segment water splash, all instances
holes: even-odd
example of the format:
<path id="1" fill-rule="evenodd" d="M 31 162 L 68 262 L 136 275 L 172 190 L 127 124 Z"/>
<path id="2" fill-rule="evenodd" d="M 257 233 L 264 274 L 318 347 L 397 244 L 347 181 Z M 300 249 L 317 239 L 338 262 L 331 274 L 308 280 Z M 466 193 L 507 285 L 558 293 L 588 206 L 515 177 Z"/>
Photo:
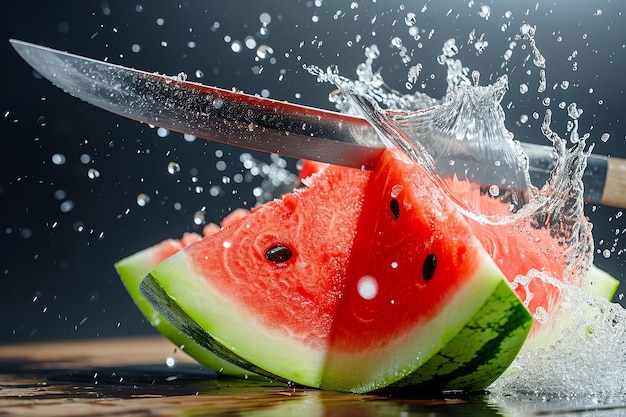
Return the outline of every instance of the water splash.
<path id="1" fill-rule="evenodd" d="M 528 159 L 505 125 L 505 114 L 500 104 L 508 88 L 506 74 L 490 85 L 480 86 L 478 72 L 471 74 L 455 56 L 458 50 L 451 39 L 446 42 L 437 61 L 447 67 L 448 93 L 443 101 L 419 92 L 403 95 L 388 87 L 379 72 L 373 70 L 373 63 L 380 53 L 375 45 L 366 49 L 366 60 L 357 69 L 358 81 L 341 76 L 336 66 L 323 70 L 316 67 L 306 67 L 319 81 L 333 83 L 339 90 L 331 94 L 331 100 L 340 111 L 365 116 L 376 128 L 387 147 L 400 147 L 431 174 L 435 182 L 445 189 L 468 219 L 471 227 L 503 271 L 507 271 L 511 284 L 538 322 L 536 329 L 509 372 L 492 386 L 495 391 L 554 395 L 623 394 L 626 390 L 626 351 L 626 311 L 618 305 L 591 295 L 581 288 L 593 259 L 593 242 L 590 225 L 584 216 L 582 175 L 592 148 L 585 145 L 589 135 L 578 135 L 578 120 L 582 113 L 573 103 L 568 107 L 570 146 L 551 129 L 552 111 L 547 110 L 540 130 L 552 145 L 556 163 L 546 184 L 532 184 L 528 172 Z M 529 42 L 533 54 L 533 62 L 540 70 L 539 87 L 546 83 L 545 59 L 535 43 L 535 27 L 524 25 L 518 40 Z M 542 264 L 541 270 L 527 269 Z"/>
<path id="2" fill-rule="evenodd" d="M 545 275 L 536 277 L 560 288 L 564 300 L 559 307 L 559 320 L 552 320 L 550 324 L 558 334 L 552 343 L 541 343 L 539 339 L 526 344 L 507 372 L 492 385 L 491 390 L 498 393 L 556 397 L 579 396 L 613 396 L 626 394 L 626 352 L 624 348 L 626 341 L 626 311 L 617 304 L 609 303 L 606 299 L 590 294 L 582 289 L 572 285 L 566 285 Z"/>
<path id="3" fill-rule="evenodd" d="M 357 69 L 358 81 L 353 81 L 341 76 L 335 67 L 324 72 L 314 67 L 308 68 L 319 80 L 334 83 L 340 90 L 342 94 L 333 94 L 332 99 L 341 111 L 365 116 L 379 132 L 382 140 L 389 147 L 401 147 L 418 163 L 427 169 L 455 201 L 461 210 L 468 215 L 489 223 L 502 223 L 507 221 L 506 217 L 514 214 L 529 201 L 534 193 L 528 173 L 528 161 L 512 134 L 504 126 L 505 115 L 500 103 L 508 87 L 508 78 L 504 76 L 490 86 L 483 87 L 478 85 L 478 72 L 473 73 L 474 84 L 468 84 L 465 79 L 457 74 L 448 77 L 449 88 L 458 83 L 442 102 L 421 93 L 402 95 L 387 88 L 379 73 L 372 71 L 373 58 L 366 55 L 368 60 Z M 440 181 L 441 177 L 455 177 L 461 180 L 498 187 L 511 203 L 509 212 L 490 212 L 487 207 L 476 206 L 481 200 L 458 196 L 448 181 Z M 459 68 L 453 61 L 448 67 L 455 71 Z"/>

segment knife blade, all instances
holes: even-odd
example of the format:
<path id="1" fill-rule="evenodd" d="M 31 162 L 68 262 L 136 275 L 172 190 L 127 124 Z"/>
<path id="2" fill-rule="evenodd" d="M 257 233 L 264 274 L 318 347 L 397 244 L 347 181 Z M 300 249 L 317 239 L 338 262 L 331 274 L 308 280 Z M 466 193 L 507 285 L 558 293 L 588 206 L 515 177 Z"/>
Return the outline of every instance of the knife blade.
<path id="1" fill-rule="evenodd" d="M 174 77 L 143 71 L 92 59 L 11 38 L 10 43 L 22 58 L 45 78 L 68 93 L 104 110 L 138 121 L 221 143 L 296 158 L 314 160 L 343 166 L 367 169 L 373 168 L 384 147 L 376 131 L 364 118 L 256 96 L 186 81 L 184 77 Z M 583 179 L 586 201 L 626 208 L 626 160 L 593 154 L 588 159 Z M 529 157 L 531 179 L 534 184 L 543 184 L 548 178 L 555 162 L 552 147 L 525 143 L 520 144 Z"/>
<path id="2" fill-rule="evenodd" d="M 44 77 L 68 93 L 98 107 L 131 119 L 206 139 L 260 151 L 280 154 L 289 157 L 309 159 L 352 167 L 372 168 L 382 150 L 382 145 L 370 125 L 363 119 L 347 115 L 250 95 L 234 91 L 189 82 L 182 79 L 128 68 L 13 39 L 11 43 L 21 57 Z"/>

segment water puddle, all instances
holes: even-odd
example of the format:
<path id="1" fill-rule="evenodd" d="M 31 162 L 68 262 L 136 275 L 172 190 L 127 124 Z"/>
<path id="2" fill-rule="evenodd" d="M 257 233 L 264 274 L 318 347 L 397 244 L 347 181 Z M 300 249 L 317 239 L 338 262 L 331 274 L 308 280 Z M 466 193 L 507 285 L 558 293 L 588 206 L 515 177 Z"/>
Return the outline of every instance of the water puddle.
<path id="1" fill-rule="evenodd" d="M 449 416 L 453 415 L 514 416 L 542 415 L 555 412 L 561 415 L 613 415 L 624 411 L 624 401 L 609 397 L 544 399 L 539 402 L 532 396 L 519 397 L 491 394 L 462 395 L 449 393 L 437 398 L 392 398 L 384 396 L 347 394 L 289 386 L 265 379 L 240 380 L 216 377 L 212 371 L 192 364 L 183 364 L 172 369 L 163 364 L 127 365 L 100 367 L 78 367 L 63 369 L 41 368 L 42 362 L 5 362 L 8 358 L 0 353 L 0 397 L 4 415 L 75 416 L 100 415 L 167 416 L 184 415 L 291 416 L 308 416 L 315 417 L 345 415 L 376 416 Z M 127 343 L 138 343 L 137 338 Z"/>

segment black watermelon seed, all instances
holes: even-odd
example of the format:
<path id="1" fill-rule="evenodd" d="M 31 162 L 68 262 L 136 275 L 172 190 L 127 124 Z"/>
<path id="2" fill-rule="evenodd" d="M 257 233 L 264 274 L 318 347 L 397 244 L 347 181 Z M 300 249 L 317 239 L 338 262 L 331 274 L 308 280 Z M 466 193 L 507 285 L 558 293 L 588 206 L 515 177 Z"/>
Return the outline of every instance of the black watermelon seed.
<path id="1" fill-rule="evenodd" d="M 394 219 L 398 219 L 400 214 L 400 209 L 399 202 L 395 199 L 391 199 L 389 206 L 394 217 Z"/>
<path id="2" fill-rule="evenodd" d="M 435 272 L 436 267 L 437 263 L 437 259 L 435 255 L 431 253 L 431 254 L 427 255 L 424 261 L 422 268 L 422 273 L 424 280 L 428 281 L 432 278 Z"/>
<path id="3" fill-rule="evenodd" d="M 288 247 L 282 244 L 278 244 L 271 247 L 267 250 L 265 255 L 266 259 L 272 262 L 279 263 L 287 262 L 293 255 L 292 250 Z"/>

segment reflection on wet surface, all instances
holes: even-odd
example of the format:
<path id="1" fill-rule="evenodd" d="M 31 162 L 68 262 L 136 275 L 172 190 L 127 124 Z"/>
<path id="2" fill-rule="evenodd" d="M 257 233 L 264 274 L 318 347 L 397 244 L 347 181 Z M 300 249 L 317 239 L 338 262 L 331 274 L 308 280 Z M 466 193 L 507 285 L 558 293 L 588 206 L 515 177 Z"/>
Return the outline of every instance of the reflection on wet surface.
<path id="1" fill-rule="evenodd" d="M 287 387 L 283 384 L 264 381 L 217 379 L 209 372 L 202 374 L 186 366 L 176 371 L 155 367 L 131 367 L 59 372 L 48 372 L 49 376 L 25 374 L 17 381 L 2 384 L 2 400 L 6 412 L 17 415 L 31 413 L 50 416 L 65 415 L 114 415 L 118 414 L 143 415 L 177 415 L 304 416 L 352 415 L 358 416 L 461 415 L 501 415 L 497 407 L 487 403 L 485 395 L 471 398 L 411 399 L 400 400 L 383 397 L 338 393 Z"/>
<path id="2" fill-rule="evenodd" d="M 587 415 L 626 416 L 626 398 L 543 398 L 531 395 L 498 395 L 486 393 L 467 396 L 448 395 L 437 398 L 395 398 L 379 395 L 360 395 L 330 392 L 291 386 L 266 379 L 228 379 L 194 363 L 162 338 L 139 338 L 32 344 L 28 345 L 0 346 L 0 415 L 76 416 L 113 415 L 150 416 L 357 416 L 361 417 L 376 416 L 468 416 Z"/>

